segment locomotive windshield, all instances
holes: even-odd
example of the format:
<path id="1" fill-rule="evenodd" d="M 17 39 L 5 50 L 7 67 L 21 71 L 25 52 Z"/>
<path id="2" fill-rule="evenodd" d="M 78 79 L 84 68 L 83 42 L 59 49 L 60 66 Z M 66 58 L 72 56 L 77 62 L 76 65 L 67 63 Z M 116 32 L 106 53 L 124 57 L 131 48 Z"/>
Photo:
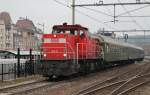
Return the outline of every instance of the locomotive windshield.
<path id="1" fill-rule="evenodd" d="M 52 34 L 64 34 L 77 35 L 78 34 L 77 30 L 54 30 L 53 29 Z"/>

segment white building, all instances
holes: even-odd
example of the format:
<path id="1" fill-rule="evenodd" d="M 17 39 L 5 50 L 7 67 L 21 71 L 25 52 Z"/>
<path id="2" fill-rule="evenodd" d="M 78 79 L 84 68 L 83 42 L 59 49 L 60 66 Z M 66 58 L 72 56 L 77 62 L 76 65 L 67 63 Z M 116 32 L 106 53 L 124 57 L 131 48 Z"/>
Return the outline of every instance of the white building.
<path id="1" fill-rule="evenodd" d="M 6 49 L 5 48 L 5 25 L 3 20 L 0 20 L 0 50 Z"/>
<path id="2" fill-rule="evenodd" d="M 39 49 L 41 41 L 41 37 L 43 32 L 41 32 L 41 30 L 36 28 L 34 25 L 34 23 L 30 20 L 26 18 L 27 19 L 22 19 L 18 20 L 16 24 L 12 24 L 12 23 L 9 13 L 5 12 L 1 12 L 0 15 L 0 50 L 17 50 L 19 48 L 22 50 L 28 50 L 32 49 L 35 50 Z"/>

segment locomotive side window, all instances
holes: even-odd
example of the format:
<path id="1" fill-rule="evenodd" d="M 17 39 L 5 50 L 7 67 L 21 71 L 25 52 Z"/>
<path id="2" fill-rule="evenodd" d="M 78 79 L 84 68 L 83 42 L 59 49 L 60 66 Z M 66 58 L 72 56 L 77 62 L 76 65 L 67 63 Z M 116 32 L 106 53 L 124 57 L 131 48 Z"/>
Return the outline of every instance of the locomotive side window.
<path id="1" fill-rule="evenodd" d="M 80 31 L 80 37 L 83 38 L 85 36 L 83 31 Z"/>

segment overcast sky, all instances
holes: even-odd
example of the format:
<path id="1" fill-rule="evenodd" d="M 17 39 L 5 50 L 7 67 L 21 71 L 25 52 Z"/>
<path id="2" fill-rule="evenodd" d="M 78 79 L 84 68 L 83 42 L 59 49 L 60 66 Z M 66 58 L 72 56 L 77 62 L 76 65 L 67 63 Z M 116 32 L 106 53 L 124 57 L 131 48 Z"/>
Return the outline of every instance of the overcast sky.
<path id="1" fill-rule="evenodd" d="M 51 31 L 51 27 L 56 24 L 61 24 L 64 22 L 72 23 L 71 22 L 72 13 L 71 9 L 55 2 L 55 0 L 0 0 L 0 12 L 5 11 L 9 12 L 11 16 L 13 22 L 16 23 L 16 22 L 19 18 L 20 17 L 26 17 L 26 15 L 29 19 L 33 20 L 34 24 L 37 25 L 37 23 L 45 23 L 45 27 L 46 33 L 50 33 Z M 79 24 L 83 25 L 87 27 L 92 31 L 90 32 L 95 32 L 100 28 L 104 28 L 108 30 L 122 30 L 141 29 L 150 29 L 150 17 L 141 18 L 129 18 L 122 18 L 120 17 L 116 19 L 120 22 L 116 22 L 116 24 L 112 23 L 113 17 L 101 14 L 99 11 L 99 13 L 89 10 L 85 8 L 75 8 L 79 11 L 83 13 L 81 14 L 77 12 L 76 13 L 76 23 Z M 138 8 L 145 6 L 147 6 L 146 7 L 134 12 L 124 14 L 123 16 L 131 16 L 148 15 L 150 16 L 150 5 L 140 5 L 138 6 L 117 6 L 116 9 L 116 15 Z M 111 6 L 107 6 L 109 7 L 86 7 L 88 8 L 107 13 L 107 14 L 112 15 L 113 15 L 113 7 Z M 76 4 L 95 3 L 99 1 L 100 0 L 76 0 Z M 121 1 L 122 2 L 136 2 L 136 0 L 104 0 L 104 3 L 113 3 Z M 72 0 L 56 0 L 63 3 L 67 5 L 71 5 Z M 145 1 L 150 1 L 148 0 L 142 0 Z"/>

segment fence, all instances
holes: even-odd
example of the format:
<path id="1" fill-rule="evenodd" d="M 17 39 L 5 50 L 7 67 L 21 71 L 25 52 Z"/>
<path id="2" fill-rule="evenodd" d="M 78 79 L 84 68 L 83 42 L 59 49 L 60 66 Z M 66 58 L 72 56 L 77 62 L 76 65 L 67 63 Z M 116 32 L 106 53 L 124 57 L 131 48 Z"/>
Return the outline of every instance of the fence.
<path id="1" fill-rule="evenodd" d="M 1 81 L 5 80 L 16 79 L 18 77 L 26 77 L 26 76 L 34 74 L 34 64 L 32 64 L 27 61 L 25 62 L 27 63 L 20 63 L 20 65 L 18 69 L 18 64 L 16 63 L 4 63 L 0 64 L 0 80 L 3 80 Z"/>
<path id="2" fill-rule="evenodd" d="M 35 65 L 36 61 L 33 56 L 32 53 L 32 52 L 30 49 L 29 59 L 21 59 L 20 56 L 20 51 L 18 48 L 18 54 L 16 59 L 0 59 L 0 79 L 1 81 L 6 80 L 15 79 L 19 77 L 25 77 L 29 75 L 35 74 Z"/>

